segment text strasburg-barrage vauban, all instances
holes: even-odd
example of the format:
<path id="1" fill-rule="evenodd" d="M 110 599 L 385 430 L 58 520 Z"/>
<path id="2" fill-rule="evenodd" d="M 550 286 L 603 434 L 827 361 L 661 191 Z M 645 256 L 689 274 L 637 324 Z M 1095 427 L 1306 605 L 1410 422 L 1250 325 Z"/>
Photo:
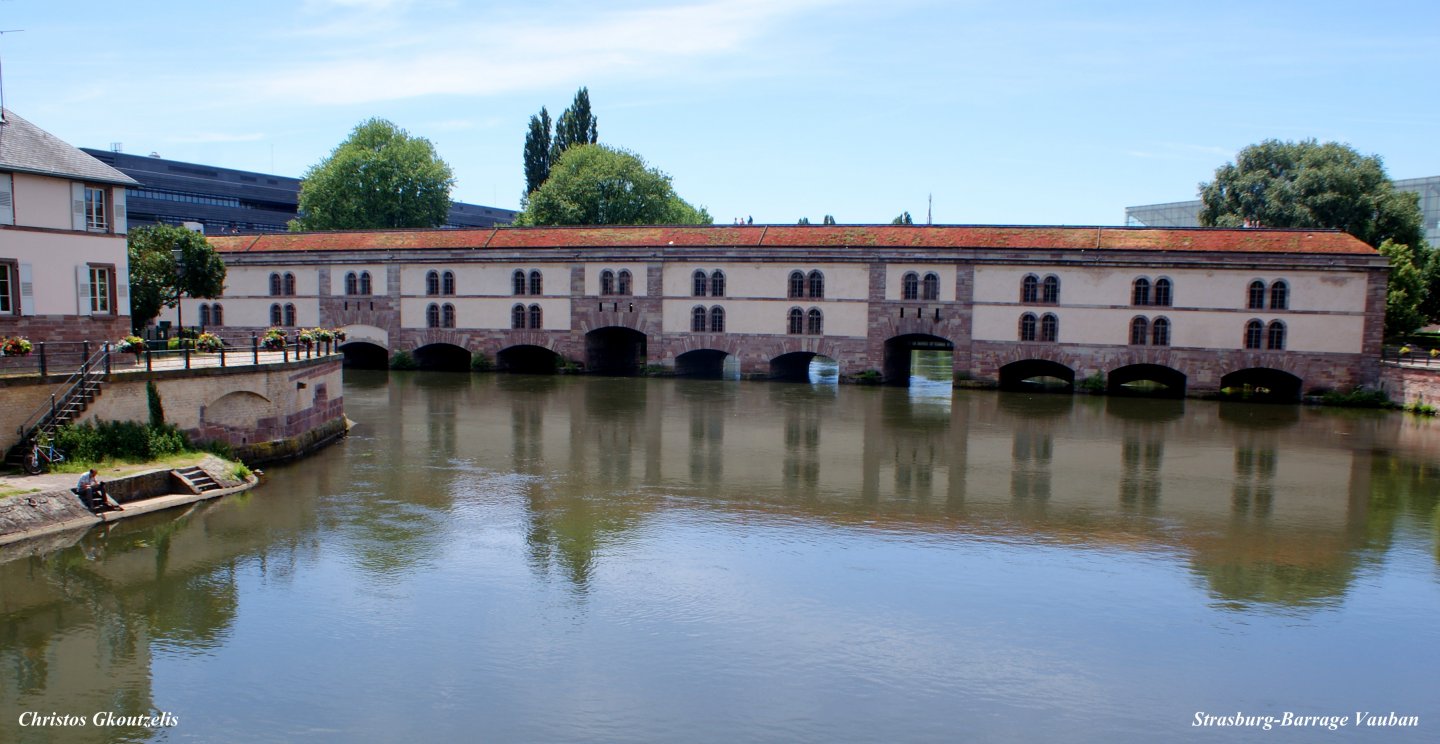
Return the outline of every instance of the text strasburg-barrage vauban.
<path id="1" fill-rule="evenodd" d="M 1286 711 L 1279 715 L 1261 715 L 1240 713 L 1217 715 L 1198 710 L 1194 715 L 1191 727 L 1237 727 L 1260 728 L 1267 731 L 1273 728 L 1324 728 L 1332 730 L 1349 727 L 1416 727 L 1420 725 L 1419 716 L 1400 715 L 1392 711 L 1388 713 L 1373 713 L 1369 711 L 1356 711 L 1352 714 L 1332 715 L 1307 715 Z"/>

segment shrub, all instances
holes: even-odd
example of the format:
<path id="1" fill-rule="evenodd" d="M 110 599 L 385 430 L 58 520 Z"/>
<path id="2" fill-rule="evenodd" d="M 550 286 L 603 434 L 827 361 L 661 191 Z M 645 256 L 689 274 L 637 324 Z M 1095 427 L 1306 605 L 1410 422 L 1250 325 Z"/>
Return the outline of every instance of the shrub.
<path id="1" fill-rule="evenodd" d="M 1358 387 L 1348 392 L 1331 391 L 1323 394 L 1320 398 L 1325 405 L 1341 407 L 1377 408 L 1391 408 L 1393 404 L 1385 393 L 1379 390 L 1369 390 Z"/>
<path id="2" fill-rule="evenodd" d="M 270 328 L 265 332 L 260 341 L 261 348 L 268 350 L 282 350 L 287 343 L 285 330 L 275 328 Z"/>
<path id="3" fill-rule="evenodd" d="M 165 415 L 161 398 L 157 388 L 153 380 L 146 383 L 147 402 L 149 418 L 149 424 L 152 426 L 163 426 L 165 423 Z"/>
<path id="4" fill-rule="evenodd" d="M 1085 392 L 1096 393 L 1103 393 L 1106 389 L 1106 382 L 1104 373 L 1098 371 L 1080 381 L 1077 387 Z"/>
<path id="5" fill-rule="evenodd" d="M 476 352 L 472 355 L 471 368 L 475 371 L 491 371 L 494 367 L 492 360 L 484 352 Z"/>
<path id="6" fill-rule="evenodd" d="M 122 353 L 130 353 L 136 355 L 137 357 L 146 351 L 146 346 L 144 340 L 138 336 L 130 335 L 119 340 L 114 346 L 114 351 Z"/>
<path id="7" fill-rule="evenodd" d="M 99 462 L 109 459 L 148 461 L 190 450 L 188 439 L 175 425 L 164 424 L 157 426 L 126 421 L 101 421 L 96 424 L 65 425 L 56 431 L 56 446 L 65 451 L 70 459 L 81 462 Z"/>
<path id="8" fill-rule="evenodd" d="M 884 377 L 880 371 L 873 369 L 866 369 L 856 374 L 853 379 L 857 384 L 867 384 L 872 385 L 881 383 Z"/>
<path id="9" fill-rule="evenodd" d="M 252 474 L 251 469 L 247 467 L 244 463 L 236 462 L 232 470 L 233 477 L 241 481 L 247 481 Z"/>
<path id="10" fill-rule="evenodd" d="M 203 352 L 218 352 L 224 347 L 224 343 L 219 337 L 214 334 L 206 332 L 197 336 L 193 343 L 196 349 Z"/>
<path id="11" fill-rule="evenodd" d="M 390 361 L 390 368 L 394 370 L 412 370 L 417 369 L 418 365 L 412 355 L 408 351 L 400 350 L 394 353 Z"/>

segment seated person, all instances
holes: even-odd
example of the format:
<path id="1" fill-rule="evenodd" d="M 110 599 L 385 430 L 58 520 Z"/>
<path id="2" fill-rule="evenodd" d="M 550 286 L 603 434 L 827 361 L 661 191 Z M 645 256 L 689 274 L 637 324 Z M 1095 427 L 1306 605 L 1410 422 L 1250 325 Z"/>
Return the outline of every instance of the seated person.
<path id="1" fill-rule="evenodd" d="M 96 513 L 108 510 L 124 510 L 119 504 L 106 493 L 104 485 L 99 479 L 97 470 L 91 467 L 79 480 L 75 490 L 87 508 Z"/>

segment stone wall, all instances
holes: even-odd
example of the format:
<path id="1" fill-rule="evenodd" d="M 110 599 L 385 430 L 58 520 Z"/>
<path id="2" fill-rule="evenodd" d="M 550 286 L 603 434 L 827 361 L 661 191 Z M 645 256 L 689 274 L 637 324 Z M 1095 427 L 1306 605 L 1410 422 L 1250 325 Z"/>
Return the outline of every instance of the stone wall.
<path id="1" fill-rule="evenodd" d="M 131 334 L 131 318 L 127 315 L 80 316 L 76 315 L 41 315 L 25 316 L 5 315 L 0 317 L 0 336 L 20 336 L 35 342 L 74 342 L 91 341 L 96 343 L 113 342 Z"/>
<path id="2" fill-rule="evenodd" d="M 1386 393 L 1393 402 L 1402 405 L 1420 404 L 1440 407 L 1440 367 L 1403 367 L 1387 364 L 1380 367 L 1378 388 Z"/>

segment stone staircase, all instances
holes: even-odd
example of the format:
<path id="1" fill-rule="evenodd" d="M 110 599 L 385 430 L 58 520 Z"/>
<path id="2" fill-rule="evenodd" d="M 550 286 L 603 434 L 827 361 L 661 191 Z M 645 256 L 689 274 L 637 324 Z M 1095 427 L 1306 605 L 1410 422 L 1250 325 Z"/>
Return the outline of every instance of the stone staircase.
<path id="1" fill-rule="evenodd" d="M 223 487 L 218 483 L 202 468 L 198 466 L 191 466 L 171 471 L 178 478 L 194 493 L 201 494 L 213 491 L 219 490 Z"/>
<path id="2" fill-rule="evenodd" d="M 49 401 L 33 413 L 18 429 L 19 441 L 6 452 L 4 463 L 19 467 L 29 455 L 34 442 L 47 442 L 58 428 L 74 421 L 100 396 L 104 385 L 109 349 L 107 344 L 84 363 L 64 381 L 56 393 L 52 394 Z"/>

